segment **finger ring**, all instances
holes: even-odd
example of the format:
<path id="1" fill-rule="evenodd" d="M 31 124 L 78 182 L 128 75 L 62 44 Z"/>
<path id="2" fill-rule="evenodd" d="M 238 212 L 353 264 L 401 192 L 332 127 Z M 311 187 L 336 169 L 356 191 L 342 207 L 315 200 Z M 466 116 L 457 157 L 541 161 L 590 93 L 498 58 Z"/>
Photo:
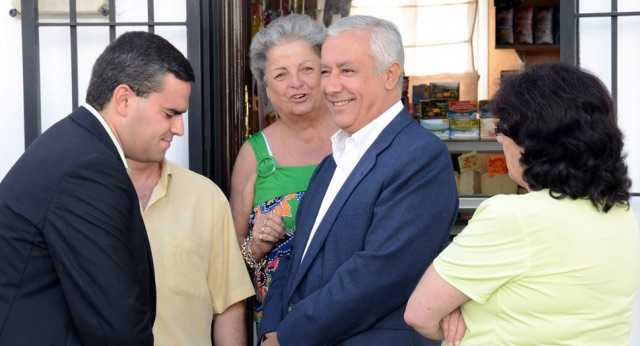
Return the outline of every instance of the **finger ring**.
<path id="1" fill-rule="evenodd" d="M 261 236 L 264 232 L 264 226 L 262 226 L 260 230 L 260 231 Z"/>
<path id="2" fill-rule="evenodd" d="M 263 226 L 265 226 L 268 220 L 266 216 L 265 217 L 263 222 Z"/>
<path id="3" fill-rule="evenodd" d="M 259 241 L 262 242 L 263 240 L 263 234 L 260 234 L 259 237 Z"/>

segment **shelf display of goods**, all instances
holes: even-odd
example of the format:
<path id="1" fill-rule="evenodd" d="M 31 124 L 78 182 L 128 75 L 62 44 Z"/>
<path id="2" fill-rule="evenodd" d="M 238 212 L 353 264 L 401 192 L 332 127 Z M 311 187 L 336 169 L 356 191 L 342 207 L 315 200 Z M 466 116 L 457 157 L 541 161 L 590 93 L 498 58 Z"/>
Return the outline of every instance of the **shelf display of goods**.
<path id="1" fill-rule="evenodd" d="M 460 196 L 477 195 L 514 194 L 519 192 L 519 186 L 509 177 L 504 154 L 500 153 L 484 154 L 479 154 L 475 151 L 471 151 L 458 156 L 457 160 L 459 171 L 455 171 L 458 192 Z"/>

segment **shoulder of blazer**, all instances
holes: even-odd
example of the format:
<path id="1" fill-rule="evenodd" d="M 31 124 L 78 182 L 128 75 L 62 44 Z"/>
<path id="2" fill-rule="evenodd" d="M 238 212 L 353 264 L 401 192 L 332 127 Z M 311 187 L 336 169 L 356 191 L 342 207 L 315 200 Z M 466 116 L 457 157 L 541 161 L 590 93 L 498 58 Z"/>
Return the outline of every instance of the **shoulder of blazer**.
<path id="1" fill-rule="evenodd" d="M 403 108 L 383 130 L 373 144 L 375 146 L 376 154 L 379 153 L 389 146 L 396 136 L 405 128 L 411 124 L 414 120 L 409 114 L 407 110 Z"/>
<path id="2" fill-rule="evenodd" d="M 112 152 L 116 157 L 120 157 L 116 147 L 111 138 L 103 126 L 97 118 L 88 110 L 81 106 L 69 115 L 69 118 L 80 126 L 84 128 L 93 135 L 105 145 L 106 145 L 110 152 Z"/>
<path id="3" fill-rule="evenodd" d="M 315 180 L 316 176 L 324 169 L 335 169 L 336 166 L 335 161 L 332 154 L 329 154 L 320 162 L 314 171 L 310 179 L 310 183 Z"/>

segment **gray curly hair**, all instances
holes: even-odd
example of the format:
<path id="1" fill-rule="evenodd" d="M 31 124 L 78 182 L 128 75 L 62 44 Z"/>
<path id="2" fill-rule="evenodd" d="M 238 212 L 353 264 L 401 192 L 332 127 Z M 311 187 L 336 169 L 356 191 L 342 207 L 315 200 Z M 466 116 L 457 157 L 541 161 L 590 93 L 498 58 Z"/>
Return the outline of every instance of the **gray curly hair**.
<path id="1" fill-rule="evenodd" d="M 308 44 L 319 57 L 320 55 L 321 47 L 326 37 L 326 28 L 321 24 L 306 15 L 296 14 L 292 14 L 287 16 L 279 18 L 272 22 L 265 28 L 261 29 L 253 38 L 250 47 L 250 68 L 253 75 L 261 87 L 266 86 L 265 73 L 265 68 L 268 52 L 275 46 L 280 45 L 292 40 L 298 39 Z"/>

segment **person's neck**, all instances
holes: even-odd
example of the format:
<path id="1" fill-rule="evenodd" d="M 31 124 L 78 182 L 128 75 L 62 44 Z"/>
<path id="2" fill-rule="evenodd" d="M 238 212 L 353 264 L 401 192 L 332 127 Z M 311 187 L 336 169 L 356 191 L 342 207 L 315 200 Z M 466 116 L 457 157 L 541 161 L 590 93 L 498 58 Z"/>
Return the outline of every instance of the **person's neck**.
<path id="1" fill-rule="evenodd" d="M 111 102 L 109 102 L 102 110 L 98 111 L 96 110 L 104 120 L 107 125 L 110 129 L 118 144 L 124 152 L 124 147 L 119 135 L 118 128 L 116 121 L 120 119 L 116 114 L 114 108 L 113 110 L 111 106 Z M 127 159 L 128 163 L 132 161 Z"/>
<path id="2" fill-rule="evenodd" d="M 161 170 L 161 163 L 157 162 L 150 163 L 140 162 L 129 159 L 126 159 L 130 169 L 129 175 L 134 186 L 143 210 L 145 210 L 147 206 L 153 191 L 160 178 Z"/>
<path id="3" fill-rule="evenodd" d="M 308 137 L 317 137 L 324 138 L 327 134 L 331 135 L 338 129 L 328 111 L 324 113 L 308 114 L 301 117 L 283 117 L 278 120 L 279 124 L 276 126 L 280 127 L 279 132 L 284 133 L 295 138 L 308 139 Z"/>

